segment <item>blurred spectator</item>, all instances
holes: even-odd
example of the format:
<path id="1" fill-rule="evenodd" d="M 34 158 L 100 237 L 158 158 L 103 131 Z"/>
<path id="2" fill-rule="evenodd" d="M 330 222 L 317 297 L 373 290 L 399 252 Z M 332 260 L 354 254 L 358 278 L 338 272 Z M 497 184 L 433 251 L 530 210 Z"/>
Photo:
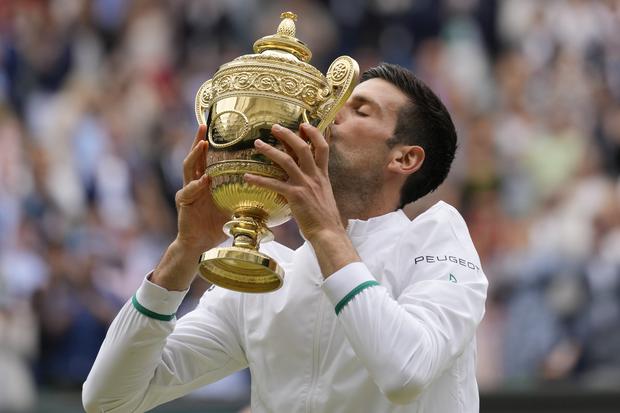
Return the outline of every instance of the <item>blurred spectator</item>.
<path id="1" fill-rule="evenodd" d="M 41 356 L 38 363 L 38 371 L 40 380 L 43 384 L 59 388 L 78 390 L 86 378 L 103 340 L 108 327 L 122 303 L 113 297 L 98 290 L 93 282 L 93 269 L 97 263 L 95 255 L 70 257 L 63 245 L 50 245 L 47 258 L 50 268 L 49 282 L 37 292 L 34 298 L 34 306 L 40 323 L 41 341 Z"/>
<path id="2" fill-rule="evenodd" d="M 590 302 L 586 313 L 588 332 L 588 339 L 583 341 L 583 352 L 581 377 L 583 384 L 596 388 L 612 388 L 620 379 L 620 356 L 617 350 L 620 346 L 620 195 L 618 186 L 608 185 L 602 197 L 600 207 L 593 218 L 593 238 L 592 253 L 586 260 L 585 274 L 590 295 Z"/>
<path id="3" fill-rule="evenodd" d="M 12 296 L 7 289 L 5 282 L 0 271 L 0 372 L 0 411 L 27 412 L 33 409 L 36 399 L 35 385 L 31 372 L 31 364 L 37 352 L 37 337 L 36 320 L 28 300 L 23 298 L 17 298 Z"/>

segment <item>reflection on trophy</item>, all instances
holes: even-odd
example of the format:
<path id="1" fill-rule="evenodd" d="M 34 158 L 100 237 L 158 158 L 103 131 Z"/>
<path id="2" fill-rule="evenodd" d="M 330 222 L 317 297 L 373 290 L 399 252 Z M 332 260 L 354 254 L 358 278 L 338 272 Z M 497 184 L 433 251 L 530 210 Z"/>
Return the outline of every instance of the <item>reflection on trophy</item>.
<path id="1" fill-rule="evenodd" d="M 260 242 L 272 240 L 273 235 L 269 228 L 286 222 L 291 216 L 286 199 L 277 193 L 245 182 L 242 175 L 249 173 L 284 180 L 288 177 L 282 169 L 254 149 L 254 140 L 258 138 L 283 151 L 285 147 L 271 135 L 271 126 L 277 123 L 296 132 L 302 122 L 309 122 L 324 132 L 353 90 L 359 73 L 358 64 L 349 56 L 340 56 L 330 66 L 326 76 L 308 63 L 311 57 L 310 49 L 295 37 L 295 14 L 287 12 L 281 15 L 282 20 L 275 35 L 263 37 L 254 43 L 254 54 L 245 55 L 221 66 L 214 76 L 200 87 L 196 96 L 195 111 L 199 123 L 208 125 L 209 150 L 205 173 L 212 178 L 211 191 L 216 205 L 232 217 L 223 230 L 233 237 L 233 247 L 214 248 L 202 254 L 199 269 L 201 276 L 216 285 L 240 292 L 268 292 L 278 289 L 283 283 L 284 271 L 275 260 L 258 251 Z"/>

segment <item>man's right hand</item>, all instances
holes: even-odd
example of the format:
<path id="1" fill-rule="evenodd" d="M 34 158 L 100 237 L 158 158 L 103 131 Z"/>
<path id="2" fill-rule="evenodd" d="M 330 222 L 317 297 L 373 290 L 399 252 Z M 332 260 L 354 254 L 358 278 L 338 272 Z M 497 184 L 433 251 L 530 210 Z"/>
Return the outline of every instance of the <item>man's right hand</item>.
<path id="1" fill-rule="evenodd" d="M 169 290 L 183 290 L 188 288 L 195 276 L 199 257 L 202 252 L 218 245 L 225 240 L 226 236 L 222 230 L 223 225 L 230 219 L 215 206 L 210 191 L 210 179 L 204 174 L 208 147 L 208 142 L 204 140 L 206 133 L 206 126 L 200 125 L 191 149 L 183 163 L 183 188 L 178 191 L 175 198 L 178 216 L 178 230 L 177 237 L 168 248 L 151 277 L 151 281 Z"/>

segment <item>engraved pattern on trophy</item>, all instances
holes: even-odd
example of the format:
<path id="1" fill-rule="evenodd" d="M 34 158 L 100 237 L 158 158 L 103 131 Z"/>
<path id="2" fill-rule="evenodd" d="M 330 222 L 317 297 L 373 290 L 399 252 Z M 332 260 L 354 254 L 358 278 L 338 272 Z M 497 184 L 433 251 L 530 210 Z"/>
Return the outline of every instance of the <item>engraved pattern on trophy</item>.
<path id="1" fill-rule="evenodd" d="M 199 123 L 208 125 L 209 148 L 205 173 L 211 177 L 211 192 L 216 206 L 231 215 L 231 219 L 224 227 L 224 231 L 233 237 L 233 246 L 213 249 L 202 254 L 199 269 L 201 276 L 214 284 L 236 291 L 247 292 L 268 292 L 280 288 L 284 279 L 284 271 L 275 260 L 259 251 L 260 243 L 274 239 L 269 228 L 286 222 L 292 216 L 285 198 L 276 192 L 246 183 L 243 177 L 246 172 L 283 180 L 288 178 L 283 169 L 255 150 L 254 141 L 258 138 L 280 150 L 285 150 L 284 146 L 271 135 L 271 127 L 276 123 L 297 132 L 302 121 L 323 126 L 323 130 L 332 122 L 337 111 L 347 99 L 357 79 L 358 69 L 354 60 L 345 56 L 336 59 L 325 76 L 309 63 L 312 53 L 306 45 L 295 37 L 295 14 L 288 12 L 281 15 L 282 20 L 275 34 L 258 39 L 254 44 L 254 54 L 241 56 L 221 66 L 214 76 L 199 88 L 196 98 L 196 116 Z"/>
<path id="2" fill-rule="evenodd" d="M 241 73 L 238 68 L 234 66 L 223 69 L 223 76 L 216 76 L 213 80 L 213 90 L 218 100 L 231 96 L 236 96 L 241 92 L 246 96 L 262 97 L 281 101 L 286 104 L 302 105 L 308 111 L 316 112 L 316 107 L 326 101 L 330 92 L 330 88 L 326 80 L 313 76 L 309 76 L 301 71 L 285 70 L 275 64 L 257 64 L 249 65 L 245 64 Z"/>
<path id="3" fill-rule="evenodd" d="M 320 101 L 325 101 L 324 91 L 327 85 L 321 85 L 317 80 L 303 81 L 300 77 L 298 73 L 288 73 L 271 66 L 263 65 L 262 68 L 271 69 L 271 73 L 261 73 L 243 72 L 225 76 L 215 80 L 213 87 L 214 92 L 221 98 L 226 97 L 227 93 L 234 94 L 241 90 L 249 92 L 258 92 L 258 96 L 268 96 L 275 99 L 282 98 L 289 101 L 286 97 L 299 98 L 307 105 L 307 109 L 310 109 Z M 275 95 L 264 95 L 260 92 L 271 92 Z M 260 69 L 261 67 L 258 66 L 251 69 Z M 282 92 L 285 96 L 279 96 Z"/>

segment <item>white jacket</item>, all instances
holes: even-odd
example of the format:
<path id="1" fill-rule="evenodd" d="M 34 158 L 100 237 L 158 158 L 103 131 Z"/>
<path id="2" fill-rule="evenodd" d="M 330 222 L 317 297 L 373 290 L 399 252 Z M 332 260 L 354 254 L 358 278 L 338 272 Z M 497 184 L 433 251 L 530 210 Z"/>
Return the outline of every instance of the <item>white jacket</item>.
<path id="1" fill-rule="evenodd" d="M 426 413 L 477 412 L 479 407 L 475 370 L 475 330 L 483 316 L 487 282 L 464 221 L 454 208 L 442 201 L 412 221 L 399 211 L 365 221 L 350 220 L 347 231 L 363 262 L 350 264 L 324 280 L 309 242 L 294 251 L 274 242 L 265 244 L 262 250 L 277 260 L 287 273 L 281 290 L 266 294 L 243 294 L 216 287 L 205 293 L 196 309 L 177 321 L 172 317 L 185 293 L 170 292 L 145 280 L 131 302 L 126 304 L 113 323 L 83 389 L 83 400 L 87 412 L 143 412 L 248 366 L 252 376 L 252 413 L 328 412 L 422 412 Z"/>

